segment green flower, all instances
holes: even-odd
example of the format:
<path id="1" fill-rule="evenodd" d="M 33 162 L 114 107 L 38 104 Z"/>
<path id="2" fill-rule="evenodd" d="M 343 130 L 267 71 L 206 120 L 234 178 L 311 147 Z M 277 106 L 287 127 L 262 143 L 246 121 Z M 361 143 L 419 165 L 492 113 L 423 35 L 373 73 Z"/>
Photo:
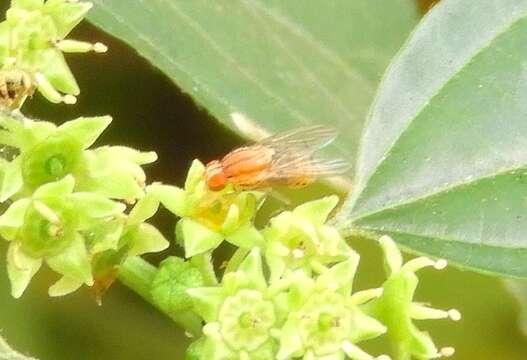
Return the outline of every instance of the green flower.
<path id="1" fill-rule="evenodd" d="M 255 248 L 240 265 L 239 270 L 225 275 L 221 286 L 215 287 L 194 288 L 187 291 L 193 300 L 195 310 L 206 322 L 203 331 L 206 337 L 204 343 L 200 345 L 201 358 L 213 360 L 232 360 L 236 359 L 245 360 L 253 359 L 262 360 L 274 359 L 277 347 L 276 341 L 271 335 L 276 328 L 277 321 L 280 317 L 279 311 L 274 302 L 275 294 L 269 290 L 263 273 L 261 259 L 258 249 Z"/>
<path id="2" fill-rule="evenodd" d="M 366 312 L 386 325 L 388 329 L 387 334 L 393 343 L 397 359 L 408 359 L 412 358 L 427 359 L 449 356 L 454 353 L 454 348 L 446 347 L 438 350 L 434 344 L 429 334 L 420 330 L 414 325 L 413 320 L 449 318 L 456 321 L 462 317 L 456 309 L 445 311 L 431 308 L 423 304 L 412 301 L 418 282 L 415 272 L 420 269 L 431 266 L 439 270 L 447 266 L 445 260 L 434 261 L 425 257 L 419 257 L 412 260 L 403 265 L 401 253 L 392 239 L 384 235 L 380 240 L 385 256 L 385 262 L 389 276 L 383 286 L 384 291 L 382 296 L 368 304 L 364 308 Z"/>
<path id="3" fill-rule="evenodd" d="M 169 241 L 152 225 L 145 222 L 157 212 L 159 202 L 148 195 L 137 202 L 128 215 L 121 214 L 115 217 L 101 220 L 82 232 L 87 244 L 88 252 L 91 257 L 92 271 L 94 278 L 94 290 L 97 300 L 101 300 L 103 294 L 116 279 L 120 265 L 129 257 L 158 252 L 165 250 L 169 245 Z"/>
<path id="4" fill-rule="evenodd" d="M 75 290 L 83 284 L 92 285 L 93 281 L 89 253 L 82 232 L 101 220 L 117 216 L 125 210 L 125 205 L 95 194 L 73 191 L 75 184 L 73 176 L 67 176 L 61 180 L 44 185 L 38 188 L 30 198 L 24 198 L 14 202 L 0 218 L 0 235 L 10 242 L 7 260 L 8 275 L 12 286 L 12 295 L 17 298 L 21 296 L 33 276 L 45 261 L 48 266 L 63 276 L 57 283 L 50 288 L 50 295 L 61 295 Z"/>
<path id="5" fill-rule="evenodd" d="M 192 257 L 215 249 L 224 239 L 237 246 L 247 249 L 263 245 L 263 239 L 252 223 L 253 218 L 263 199 L 263 193 L 252 191 L 237 192 L 229 186 L 221 191 L 209 191 L 204 179 L 204 165 L 195 159 L 190 169 L 186 180 L 184 189 L 167 185 L 155 184 L 148 187 L 147 191 L 158 199 L 170 211 L 181 218 L 178 222 L 176 228 L 177 239 L 184 245 L 186 257 Z"/>
<path id="6" fill-rule="evenodd" d="M 0 24 L 0 62 L 2 70 L 20 70 L 28 72 L 31 78 L 42 95 L 52 102 L 75 103 L 76 97 L 80 91 L 76 81 L 63 56 L 63 52 L 106 52 L 107 47 L 100 43 L 95 44 L 65 39 L 72 29 L 81 21 L 92 6 L 92 3 L 64 0 L 12 0 L 11 7 L 6 14 L 6 20 Z"/>
<path id="7" fill-rule="evenodd" d="M 305 203 L 292 211 L 286 211 L 271 219 L 270 224 L 263 232 L 266 244 L 266 258 L 270 268 L 272 281 L 280 278 L 286 269 L 302 269 L 309 275 L 314 271 L 318 273 L 326 270 L 324 265 L 341 261 L 349 257 L 353 252 L 335 228 L 325 224 L 327 218 L 338 202 L 338 196 L 330 196 L 321 199 Z"/>
<path id="8" fill-rule="evenodd" d="M 377 337 L 386 332 L 386 327 L 373 318 L 368 316 L 361 311 L 360 305 L 382 294 L 382 289 L 374 289 L 362 291 L 351 295 L 352 284 L 359 260 L 359 256 L 353 252 L 348 259 L 333 266 L 315 280 L 309 277 L 302 271 L 296 271 L 288 275 L 289 281 L 293 284 L 289 291 L 288 303 L 290 311 L 284 326 L 276 335 L 280 340 L 280 348 L 276 358 L 280 360 L 291 359 L 305 359 L 342 360 L 347 357 L 356 360 L 370 360 L 375 358 L 354 345 L 358 342 Z M 389 359 L 386 355 L 381 355 L 375 359 Z"/>
<path id="9" fill-rule="evenodd" d="M 5 129 L 0 131 L 0 144 L 4 144 L 18 149 L 19 155 L 10 162 L 5 161 L 1 168 L 2 174 L 0 190 L 0 203 L 16 195 L 28 195 L 41 185 L 61 179 L 71 173 L 76 179 L 76 191 L 86 191 L 117 199 L 124 199 L 133 201 L 144 196 L 145 175 L 140 165 L 156 161 L 156 154 L 152 152 L 144 153 L 129 148 L 116 146 L 97 148 L 93 150 L 87 150 L 111 122 L 111 117 L 107 116 L 87 118 L 81 118 L 67 122 L 58 127 L 51 123 L 25 119 L 21 121 L 10 116 L 5 115 L 0 118 L 0 125 Z"/>

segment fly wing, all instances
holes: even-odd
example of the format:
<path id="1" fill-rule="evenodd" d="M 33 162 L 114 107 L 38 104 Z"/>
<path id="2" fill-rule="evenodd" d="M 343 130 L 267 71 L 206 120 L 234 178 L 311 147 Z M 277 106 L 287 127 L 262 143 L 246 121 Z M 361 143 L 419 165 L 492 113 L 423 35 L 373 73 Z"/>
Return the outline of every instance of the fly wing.
<path id="1" fill-rule="evenodd" d="M 338 134 L 337 130 L 330 127 L 319 125 L 303 127 L 274 135 L 261 141 L 260 144 L 271 148 L 278 153 L 288 150 L 292 152 L 299 152 L 302 154 L 311 154 L 329 144 L 335 139 Z"/>
<path id="2" fill-rule="evenodd" d="M 351 167 L 351 164 L 347 161 L 343 159 L 333 159 L 314 157 L 309 154 L 301 156 L 297 156 L 300 154 L 288 153 L 290 154 L 278 155 L 271 168 L 271 181 L 278 181 L 302 177 L 313 178 L 327 177 L 345 174 Z"/>
<path id="3" fill-rule="evenodd" d="M 340 175 L 346 172 L 350 168 L 350 164 L 344 159 L 329 159 L 316 156 L 315 153 L 329 144 L 335 139 L 338 133 L 336 129 L 327 126 L 315 125 L 316 126 L 303 127 L 275 135 L 263 140 L 260 144 L 273 150 L 274 154 L 269 175 L 269 181 L 274 181 L 281 182 L 293 179 L 302 178 L 313 178 Z"/>

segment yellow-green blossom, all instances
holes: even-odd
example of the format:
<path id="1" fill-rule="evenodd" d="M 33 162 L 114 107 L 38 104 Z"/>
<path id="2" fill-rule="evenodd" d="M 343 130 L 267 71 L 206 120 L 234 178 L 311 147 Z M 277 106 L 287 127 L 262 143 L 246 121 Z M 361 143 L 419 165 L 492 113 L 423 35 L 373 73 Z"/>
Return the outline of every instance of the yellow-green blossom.
<path id="1" fill-rule="evenodd" d="M 76 97 L 80 92 L 79 87 L 63 56 L 63 52 L 105 52 L 107 47 L 100 43 L 92 44 L 85 42 L 65 39 L 72 29 L 81 21 L 92 6 L 90 2 L 84 2 L 68 0 L 12 0 L 11 6 L 6 13 L 6 20 L 0 23 L 0 69 L 4 71 L 22 71 L 26 72 L 41 94 L 52 102 L 76 103 Z"/>
<path id="2" fill-rule="evenodd" d="M 418 282 L 415 272 L 425 267 L 433 267 L 439 270 L 447 266 L 445 260 L 434 261 L 425 257 L 418 257 L 403 264 L 402 255 L 393 240 L 387 236 L 383 236 L 379 241 L 384 251 L 386 267 L 388 271 L 388 278 L 383 285 L 383 292 L 382 296 L 368 304 L 364 308 L 366 312 L 380 321 L 387 326 L 387 334 L 393 344 L 396 359 L 407 360 L 414 358 L 422 360 L 452 355 L 455 350 L 451 347 L 445 347 L 441 349 L 437 349 L 428 333 L 419 330 L 414 324 L 413 320 L 436 319 L 449 318 L 456 321 L 461 318 L 460 313 L 454 309 L 447 311 L 435 309 L 421 303 L 414 302 L 413 298 Z"/>
<path id="3" fill-rule="evenodd" d="M 176 233 L 178 240 L 184 247 L 186 257 L 190 257 L 213 250 L 225 239 L 236 246 L 249 249 L 255 246 L 263 246 L 263 237 L 253 225 L 253 218 L 263 199 L 263 193 L 252 191 L 237 192 L 231 186 L 219 191 L 212 191 L 208 189 L 204 179 L 205 168 L 201 162 L 195 159 L 190 169 L 183 189 L 177 187 L 159 184 L 154 184 L 148 187 L 147 191 L 154 196 L 170 211 L 181 218 L 178 222 L 176 228 Z"/>
<path id="4" fill-rule="evenodd" d="M 270 267 L 273 281 L 281 277 L 285 270 L 303 269 L 307 274 L 323 272 L 326 265 L 347 259 L 353 252 L 335 228 L 325 223 L 329 215 L 338 202 L 338 196 L 330 196 L 321 199 L 308 202 L 299 206 L 292 211 L 286 211 L 271 219 L 268 227 L 263 230 L 266 246 L 265 256 Z"/>

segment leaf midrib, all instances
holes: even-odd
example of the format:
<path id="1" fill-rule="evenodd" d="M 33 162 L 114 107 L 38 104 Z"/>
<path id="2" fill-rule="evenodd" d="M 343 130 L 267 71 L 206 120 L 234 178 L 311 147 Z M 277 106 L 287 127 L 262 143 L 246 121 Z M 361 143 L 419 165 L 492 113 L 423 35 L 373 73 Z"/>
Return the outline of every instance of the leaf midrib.
<path id="1" fill-rule="evenodd" d="M 441 241 L 451 243 L 455 243 L 470 246 L 493 248 L 516 250 L 526 250 L 525 245 L 520 244 L 517 246 L 506 246 L 491 244 L 486 243 L 481 241 L 481 237 L 478 241 L 473 241 L 473 239 L 467 240 L 467 237 L 462 240 L 458 238 L 448 237 L 428 234 L 416 231 L 406 230 L 402 230 L 390 227 L 392 226 L 383 225 L 383 230 L 376 226 L 370 226 L 366 225 L 364 226 L 359 226 L 358 229 L 362 231 L 378 233 L 378 232 L 412 236 L 420 238 L 428 239 L 432 241 Z"/>
<path id="2" fill-rule="evenodd" d="M 371 216 L 387 211 L 393 210 L 402 207 L 415 203 L 420 202 L 449 191 L 455 189 L 462 187 L 474 186 L 483 181 L 500 176 L 509 174 L 513 174 L 518 171 L 527 170 L 527 163 L 521 163 L 507 168 L 467 180 L 466 179 L 446 186 L 437 187 L 426 193 L 415 197 L 406 199 L 408 201 L 403 201 L 365 213 L 359 214 L 358 216 L 350 218 L 344 225 L 349 225 L 358 220 L 364 220 Z"/>
<path id="3" fill-rule="evenodd" d="M 351 207 L 351 213 L 364 192 L 370 179 L 375 175 L 382 164 L 388 159 L 390 152 L 418 117 L 431 104 L 433 99 L 440 95 L 447 85 L 471 63 L 471 61 L 485 50 L 491 47 L 494 42 L 516 24 L 527 17 L 527 11 L 516 17 L 493 36 L 489 40 L 484 46 L 482 46 L 471 56 L 456 69 L 448 79 L 438 87 L 436 92 L 424 102 L 421 106 L 402 129 L 392 143 L 382 155 L 380 160 L 372 170 L 367 178 L 362 179 L 361 183 L 363 184 L 360 189 L 360 193 L 355 197 Z M 467 182 L 461 181 L 453 186 L 439 187 L 439 192 L 437 188 L 426 194 L 397 203 L 393 203 L 390 205 L 370 212 L 360 213 L 350 217 L 348 223 L 389 209 L 409 204 L 439 193 L 456 187 L 465 185 Z M 494 174 L 485 175 L 475 179 L 477 180 L 499 175 L 499 172 Z M 368 120 L 365 125 L 368 126 L 369 122 Z M 358 154 L 362 154 L 361 149 Z M 375 99 L 373 104 L 376 104 Z M 356 168 L 361 168 L 361 165 Z M 382 89 L 382 82 L 380 87 Z"/>
<path id="4" fill-rule="evenodd" d="M 398 232 L 391 230 L 384 232 L 390 235 L 406 235 L 420 238 L 432 242 L 441 242 L 444 244 L 458 244 L 462 246 L 467 246 L 475 248 L 502 249 L 515 252 L 520 254 L 526 250 L 525 248 L 517 247 L 502 247 L 478 243 L 467 243 L 440 237 L 433 237 L 424 235 L 420 235 L 407 232 Z M 491 270 L 473 265 L 469 263 L 448 259 L 449 265 L 455 265 L 461 269 L 470 270 L 480 273 L 495 276 L 504 276 L 503 272 Z M 402 243 L 398 243 L 397 245 L 406 252 L 413 254 L 424 256 L 429 256 L 430 254 L 423 251 L 417 250 Z M 525 279 L 525 276 L 519 275 L 511 271 L 506 273 L 506 275 L 516 278 Z"/>

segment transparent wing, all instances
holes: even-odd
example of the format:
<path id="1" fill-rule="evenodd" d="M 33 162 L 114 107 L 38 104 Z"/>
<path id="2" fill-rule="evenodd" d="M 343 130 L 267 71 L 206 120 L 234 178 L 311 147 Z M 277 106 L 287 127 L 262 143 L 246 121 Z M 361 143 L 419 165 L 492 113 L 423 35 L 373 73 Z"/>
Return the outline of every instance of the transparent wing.
<path id="1" fill-rule="evenodd" d="M 340 159 L 324 158 L 314 154 L 329 144 L 335 139 L 338 134 L 338 130 L 326 126 L 316 125 L 312 126 L 299 128 L 275 135 L 263 140 L 260 144 L 274 150 L 273 158 L 270 170 L 268 175 L 270 180 L 278 181 L 303 177 L 308 177 L 312 178 L 339 175 L 344 173 L 352 167 L 346 160 Z"/>
<path id="2" fill-rule="evenodd" d="M 294 178 L 305 177 L 313 178 L 334 176 L 344 174 L 351 168 L 351 164 L 347 161 L 343 159 L 332 159 L 316 157 L 311 156 L 310 154 L 301 156 L 297 153 L 289 153 L 287 154 L 277 154 L 277 158 L 273 162 L 270 173 L 270 178 L 273 180 L 282 180 Z"/>
<path id="3" fill-rule="evenodd" d="M 274 135 L 261 141 L 260 144 L 271 148 L 279 152 L 287 150 L 294 152 L 299 151 L 303 154 L 313 153 L 329 144 L 335 139 L 338 134 L 337 130 L 333 128 L 320 125 L 314 125 L 316 126 L 302 127 Z"/>

